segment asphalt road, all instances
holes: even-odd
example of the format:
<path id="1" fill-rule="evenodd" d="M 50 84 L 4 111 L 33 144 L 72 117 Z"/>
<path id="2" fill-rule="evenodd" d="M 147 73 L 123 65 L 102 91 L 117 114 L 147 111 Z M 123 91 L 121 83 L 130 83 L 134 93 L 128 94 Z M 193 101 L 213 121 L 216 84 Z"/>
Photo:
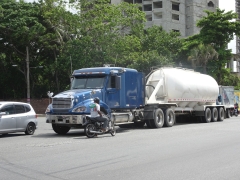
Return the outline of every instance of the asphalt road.
<path id="1" fill-rule="evenodd" d="M 23 133 L 14 133 L 0 138 L 0 179 L 3 180 L 62 180 L 72 179 L 80 180 L 84 179 L 93 180 L 113 179 L 120 180 L 137 180 L 141 179 L 156 180 L 221 180 L 240 180 L 240 118 L 233 117 L 230 119 L 226 119 L 222 122 L 208 123 L 189 123 L 177 124 L 171 128 L 151 129 L 118 128 L 116 136 L 112 137 L 109 133 L 89 140 L 84 134 L 82 130 L 72 130 L 66 135 L 58 135 L 53 132 L 51 125 L 45 123 L 45 118 L 38 118 L 39 124 L 38 128 L 33 136 L 27 136 Z"/>

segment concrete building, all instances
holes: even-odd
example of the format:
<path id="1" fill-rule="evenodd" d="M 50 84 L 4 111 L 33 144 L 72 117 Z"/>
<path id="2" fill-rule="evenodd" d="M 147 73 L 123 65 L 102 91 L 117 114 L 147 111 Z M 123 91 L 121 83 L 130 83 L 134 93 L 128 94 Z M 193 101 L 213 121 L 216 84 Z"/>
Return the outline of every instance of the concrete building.
<path id="1" fill-rule="evenodd" d="M 235 10 L 238 15 L 238 17 L 237 21 L 240 21 L 240 0 L 235 0 Z M 240 38 L 238 37 L 236 37 L 236 54 L 239 54 L 240 52 Z"/>
<path id="2" fill-rule="evenodd" d="M 111 4 L 117 4 L 124 1 L 125 2 L 139 4 L 139 9 L 145 12 L 147 21 L 146 24 L 146 28 L 155 25 L 162 26 L 164 30 L 168 32 L 172 30 L 175 31 L 180 32 L 182 37 L 187 37 L 199 33 L 200 29 L 196 25 L 197 21 L 207 14 L 203 10 L 215 11 L 218 6 L 219 8 L 219 0 L 111 0 Z"/>

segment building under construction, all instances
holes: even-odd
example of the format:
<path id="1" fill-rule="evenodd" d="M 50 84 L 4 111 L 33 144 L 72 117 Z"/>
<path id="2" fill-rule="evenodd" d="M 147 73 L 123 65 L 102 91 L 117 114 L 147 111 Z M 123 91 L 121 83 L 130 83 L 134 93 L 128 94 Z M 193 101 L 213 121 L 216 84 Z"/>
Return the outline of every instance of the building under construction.
<path id="1" fill-rule="evenodd" d="M 124 1 L 125 2 L 137 4 L 139 5 L 139 9 L 146 13 L 146 28 L 155 25 L 162 26 L 164 30 L 168 32 L 172 30 L 175 31 L 180 32 L 182 37 L 187 37 L 199 33 L 200 29 L 196 25 L 197 21 L 206 15 L 205 10 L 214 11 L 219 7 L 219 0 L 111 0 L 111 4 L 117 4 Z"/>
<path id="2" fill-rule="evenodd" d="M 235 0 L 235 10 L 238 15 L 237 21 L 240 21 L 240 0 Z M 240 38 L 238 37 L 236 37 L 236 54 L 239 54 L 240 52 Z"/>

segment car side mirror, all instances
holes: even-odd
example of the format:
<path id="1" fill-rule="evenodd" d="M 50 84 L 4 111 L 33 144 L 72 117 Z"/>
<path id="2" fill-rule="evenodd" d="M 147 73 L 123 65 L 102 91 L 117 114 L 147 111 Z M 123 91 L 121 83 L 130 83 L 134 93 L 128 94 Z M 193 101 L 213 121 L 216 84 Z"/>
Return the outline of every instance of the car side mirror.
<path id="1" fill-rule="evenodd" d="M 4 112 L 0 112 L 0 117 L 2 115 L 6 115 L 8 113 Z"/>

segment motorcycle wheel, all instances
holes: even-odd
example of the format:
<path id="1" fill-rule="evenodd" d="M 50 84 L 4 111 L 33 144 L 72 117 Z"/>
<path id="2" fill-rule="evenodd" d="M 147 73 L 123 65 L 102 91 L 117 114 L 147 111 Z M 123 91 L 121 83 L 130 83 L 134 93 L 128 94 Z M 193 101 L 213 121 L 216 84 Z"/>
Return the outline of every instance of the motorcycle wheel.
<path id="1" fill-rule="evenodd" d="M 93 138 L 95 135 L 95 133 L 91 133 L 90 131 L 96 131 L 96 128 L 94 124 L 87 124 L 84 130 L 85 130 L 85 133 L 88 138 Z"/>
<path id="2" fill-rule="evenodd" d="M 110 134 L 113 136 L 117 135 L 116 134 L 116 130 L 114 124 L 112 124 L 112 129 L 110 130 Z"/>
<path id="3" fill-rule="evenodd" d="M 110 133 L 113 137 L 114 136 L 116 135 L 116 131 L 115 128 L 113 130 L 112 129 Z"/>

